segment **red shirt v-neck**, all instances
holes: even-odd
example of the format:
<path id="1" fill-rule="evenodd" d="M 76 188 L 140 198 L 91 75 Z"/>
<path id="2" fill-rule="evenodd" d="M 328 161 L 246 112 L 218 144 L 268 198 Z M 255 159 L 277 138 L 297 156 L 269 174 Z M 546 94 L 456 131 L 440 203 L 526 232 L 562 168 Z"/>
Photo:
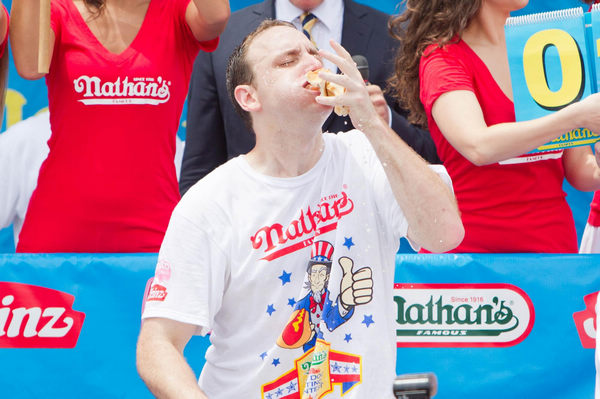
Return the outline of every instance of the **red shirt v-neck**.
<path id="1" fill-rule="evenodd" d="M 49 143 L 50 153 L 41 168 L 37 187 L 32 196 L 17 248 L 17 252 L 158 252 L 172 210 L 180 198 L 174 165 L 176 134 L 194 60 L 199 50 L 213 51 L 219 39 L 197 43 L 185 21 L 185 11 L 190 0 L 151 0 L 141 28 L 130 46 L 118 55 L 105 49 L 89 29 L 72 0 L 52 0 L 51 25 L 56 37 L 50 72 L 46 77 L 52 133 Z"/>

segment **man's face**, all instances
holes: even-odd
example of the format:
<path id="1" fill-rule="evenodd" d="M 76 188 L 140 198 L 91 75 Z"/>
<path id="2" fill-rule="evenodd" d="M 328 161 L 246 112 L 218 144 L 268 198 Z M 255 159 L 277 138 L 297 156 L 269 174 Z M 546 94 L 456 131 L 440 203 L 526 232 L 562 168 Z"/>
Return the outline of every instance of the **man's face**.
<path id="1" fill-rule="evenodd" d="M 310 11 L 317 7 L 322 3 L 325 1 L 323 0 L 289 0 L 291 4 L 304 11 Z"/>
<path id="2" fill-rule="evenodd" d="M 308 277 L 312 291 L 317 292 L 322 291 L 325 287 L 327 283 L 328 277 L 328 267 L 322 264 L 315 264 L 311 266 L 308 275 Z"/>
<path id="3" fill-rule="evenodd" d="M 293 28 L 285 26 L 275 26 L 264 31 L 255 38 L 249 47 L 247 53 L 247 60 L 253 71 L 254 79 L 252 86 L 256 89 L 259 101 L 263 110 L 280 115 L 297 115 L 299 110 L 305 111 L 313 109 L 322 113 L 326 117 L 331 111 L 331 107 L 320 105 L 315 101 L 315 97 L 319 95 L 318 91 L 308 89 L 306 73 L 322 67 L 322 62 L 314 45 L 308 40 L 304 34 Z"/>

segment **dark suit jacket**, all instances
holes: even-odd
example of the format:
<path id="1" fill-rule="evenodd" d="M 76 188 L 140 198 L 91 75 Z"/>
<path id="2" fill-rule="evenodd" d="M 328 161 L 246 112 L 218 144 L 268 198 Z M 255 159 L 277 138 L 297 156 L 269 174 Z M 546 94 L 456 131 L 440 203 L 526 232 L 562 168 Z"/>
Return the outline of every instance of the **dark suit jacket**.
<path id="1" fill-rule="evenodd" d="M 255 145 L 255 135 L 246 128 L 241 118 L 236 112 L 227 94 L 225 77 L 228 58 L 238 44 L 264 20 L 275 18 L 274 0 L 266 0 L 260 3 L 242 9 L 232 14 L 225 30 L 221 36 L 218 48 L 212 53 L 200 52 L 195 62 L 190 85 L 186 133 L 186 142 L 180 180 L 180 190 L 182 195 L 195 183 L 218 166 L 237 155 L 248 153 Z M 369 63 L 369 81 L 385 89 L 387 79 L 393 72 L 393 61 L 397 44 L 389 35 L 387 28 L 388 15 L 372 8 L 356 3 L 351 0 L 345 0 L 344 17 L 341 43 L 351 55 L 364 55 Z M 388 98 L 388 103 L 392 111 L 392 127 L 404 141 L 429 162 L 439 163 L 435 147 L 428 132 L 418 129 L 407 122 L 396 103 Z M 351 130 L 353 127 L 348 117 L 341 117 L 332 113 L 323 126 L 323 131 L 337 132 Z"/>

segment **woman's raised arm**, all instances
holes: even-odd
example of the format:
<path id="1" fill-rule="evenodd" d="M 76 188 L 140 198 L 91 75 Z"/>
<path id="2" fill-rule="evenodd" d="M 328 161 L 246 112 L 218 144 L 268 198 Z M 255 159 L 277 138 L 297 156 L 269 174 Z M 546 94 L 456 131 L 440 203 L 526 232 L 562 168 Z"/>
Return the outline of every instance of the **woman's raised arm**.
<path id="1" fill-rule="evenodd" d="M 10 22 L 10 39 L 13 56 L 16 68 L 20 76 L 26 79 L 34 80 L 45 76 L 45 73 L 39 72 L 38 68 L 39 36 L 40 26 L 44 26 L 49 26 L 46 20 L 46 24 L 40 23 L 40 1 L 47 1 L 45 0 L 13 0 L 12 4 Z M 44 49 L 49 59 L 51 59 L 54 45 L 54 32 L 48 27 L 47 28 L 48 41 L 45 44 L 46 48 Z"/>
<path id="2" fill-rule="evenodd" d="M 186 11 L 186 21 L 198 41 L 205 41 L 213 39 L 222 33 L 226 25 L 230 15 L 230 6 L 228 0 L 191 0 Z"/>

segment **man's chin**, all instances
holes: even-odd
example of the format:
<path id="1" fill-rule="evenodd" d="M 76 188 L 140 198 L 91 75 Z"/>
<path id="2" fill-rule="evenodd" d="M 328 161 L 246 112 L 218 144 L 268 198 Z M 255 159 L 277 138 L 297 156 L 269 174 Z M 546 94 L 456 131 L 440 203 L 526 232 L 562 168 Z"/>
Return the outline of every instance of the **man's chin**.
<path id="1" fill-rule="evenodd" d="M 333 111 L 333 107 L 320 104 L 317 103 L 318 106 L 322 114 L 323 116 L 324 114 L 324 121 L 326 120 Z"/>

